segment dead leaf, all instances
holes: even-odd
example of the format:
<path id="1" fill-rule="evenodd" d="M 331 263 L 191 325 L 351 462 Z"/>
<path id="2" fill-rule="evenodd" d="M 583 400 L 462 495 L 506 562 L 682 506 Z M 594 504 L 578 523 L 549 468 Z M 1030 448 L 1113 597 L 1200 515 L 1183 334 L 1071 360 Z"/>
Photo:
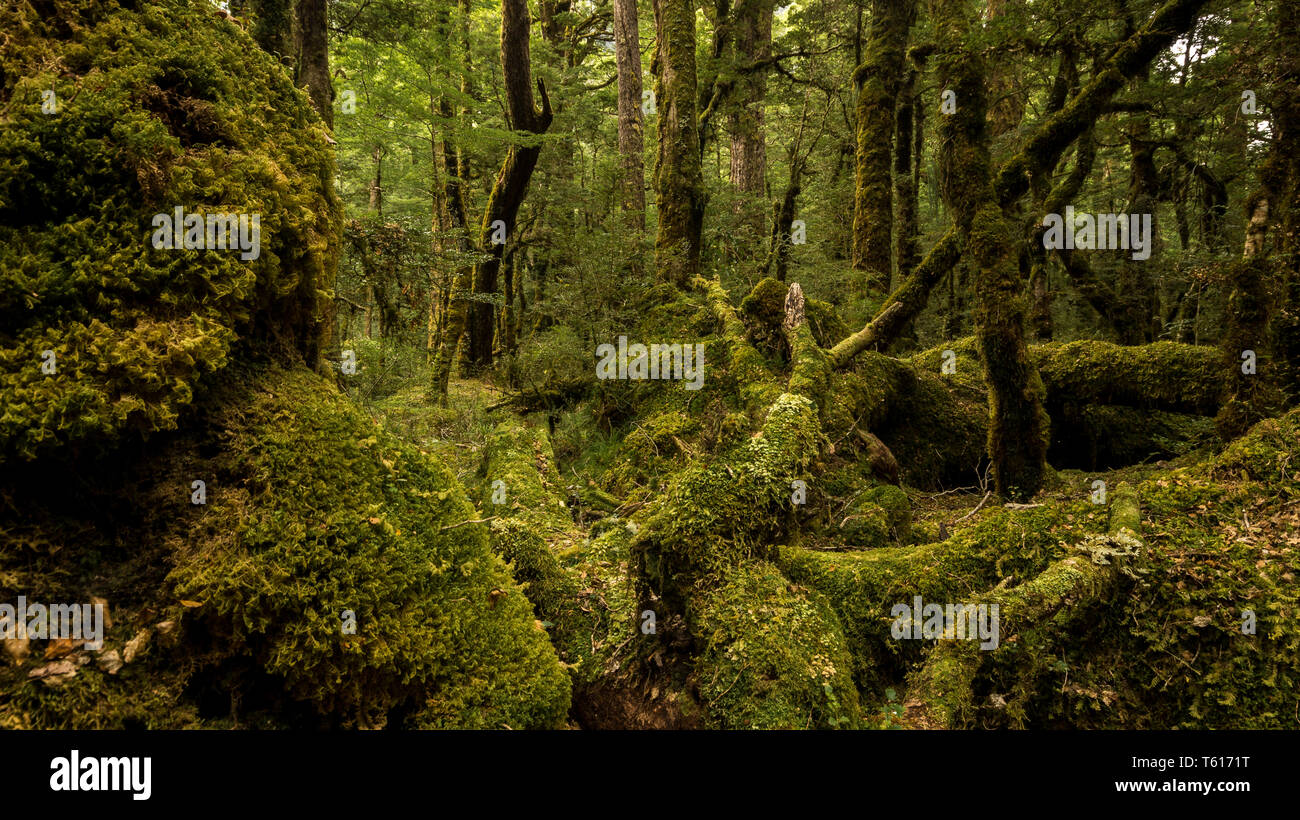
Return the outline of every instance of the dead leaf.
<path id="1" fill-rule="evenodd" d="M 65 657 L 77 651 L 86 641 L 70 638 L 63 638 L 50 640 L 44 653 L 44 659 L 49 660 L 56 659 Z"/>

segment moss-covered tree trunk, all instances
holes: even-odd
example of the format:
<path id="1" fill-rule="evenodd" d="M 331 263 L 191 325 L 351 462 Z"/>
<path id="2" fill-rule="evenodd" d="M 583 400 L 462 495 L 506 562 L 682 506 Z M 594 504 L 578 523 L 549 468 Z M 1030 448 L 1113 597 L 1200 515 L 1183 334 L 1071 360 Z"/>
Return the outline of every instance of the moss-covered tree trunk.
<path id="1" fill-rule="evenodd" d="M 895 256 L 898 278 L 902 280 L 909 276 L 919 261 L 918 178 L 914 170 L 920 167 L 922 150 L 920 102 L 915 90 L 921 74 L 917 66 L 907 71 L 898 94 L 894 141 L 894 194 L 896 207 Z"/>
<path id="2" fill-rule="evenodd" d="M 996 488 L 1001 495 L 1018 500 L 1029 498 L 1041 487 L 1045 466 L 1048 426 L 1042 404 L 1043 386 L 1029 358 L 1024 338 L 1025 308 L 1017 259 L 1017 233 L 1004 213 L 991 183 L 983 59 L 966 43 L 975 19 L 966 0 L 936 0 L 935 22 L 939 43 L 939 74 L 941 86 L 956 93 L 956 112 L 945 116 L 941 126 L 941 193 L 952 212 L 970 262 L 974 281 L 976 339 L 989 390 L 990 419 L 987 451 L 994 467 Z"/>
<path id="3" fill-rule="evenodd" d="M 627 212 L 630 223 L 639 231 L 645 230 L 644 160 L 641 65 L 638 16 L 636 0 L 614 0 L 613 20 L 618 90 L 618 143 L 621 162 L 620 187 L 622 191 L 622 207 Z"/>
<path id="4" fill-rule="evenodd" d="M 895 129 L 895 107 L 899 92 L 910 20 L 914 13 L 914 0 L 874 0 L 866 55 L 853 74 L 857 90 L 856 111 L 856 161 L 853 227 L 853 268 L 865 274 L 864 286 L 871 290 L 888 289 L 891 275 L 891 252 L 893 217 L 892 178 L 892 146 Z"/>
<path id="5" fill-rule="evenodd" d="M 496 308 L 490 297 L 497 293 L 497 281 L 506 244 L 512 240 L 516 221 L 541 150 L 540 135 L 546 132 L 553 120 L 549 100 L 541 80 L 537 83 L 542 105 L 540 112 L 534 102 L 529 51 L 529 14 L 527 0 L 504 0 L 502 5 L 501 54 L 506 97 L 512 130 L 520 141 L 511 145 L 498 173 L 483 214 L 477 248 L 489 257 L 475 266 L 474 290 L 477 297 L 471 306 L 468 362 L 475 370 L 492 364 L 496 324 Z M 504 225 L 504 242 L 501 234 Z"/>
<path id="6" fill-rule="evenodd" d="M 1115 312 L 1115 326 L 1123 343 L 1137 345 L 1152 341 L 1158 331 L 1156 288 L 1150 272 L 1160 255 L 1161 243 L 1159 236 L 1157 201 L 1160 186 L 1159 175 L 1155 162 L 1155 145 L 1151 138 L 1150 114 L 1138 111 L 1131 118 L 1125 130 L 1130 157 L 1129 191 L 1127 213 L 1135 215 L 1151 215 L 1149 259 L 1136 260 L 1126 250 L 1121 263 L 1118 290 L 1120 301 Z M 1148 72 L 1144 71 L 1132 83 L 1136 88 L 1146 81 Z"/>
<path id="7" fill-rule="evenodd" d="M 696 106 L 695 16 L 693 4 L 687 0 L 655 0 L 656 51 L 653 63 L 659 146 L 656 170 L 658 225 L 656 240 L 656 274 L 658 279 L 685 289 L 698 270 L 704 207 L 699 134 Z"/>
<path id="8" fill-rule="evenodd" d="M 306 86 L 314 108 L 328 126 L 333 129 L 333 109 L 334 91 L 331 80 L 327 36 L 327 0 L 297 0 L 294 34 L 296 61 L 296 81 Z"/>
<path id="9" fill-rule="evenodd" d="M 775 204 L 767 264 L 765 268 L 770 275 L 781 281 L 785 281 L 787 273 L 790 239 L 798 198 L 801 192 L 801 179 L 804 163 L 796 155 L 796 150 L 791 150 L 790 155 L 789 178 L 781 197 Z"/>

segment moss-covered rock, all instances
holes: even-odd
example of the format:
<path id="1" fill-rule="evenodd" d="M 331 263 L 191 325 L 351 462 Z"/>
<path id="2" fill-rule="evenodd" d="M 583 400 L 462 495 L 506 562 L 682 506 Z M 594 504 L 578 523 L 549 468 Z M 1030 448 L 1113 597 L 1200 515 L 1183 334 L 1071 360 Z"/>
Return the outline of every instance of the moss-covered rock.
<path id="1" fill-rule="evenodd" d="M 569 683 L 518 584 L 488 546 L 487 533 L 454 476 L 445 467 L 378 429 L 324 380 L 302 371 L 272 371 L 247 375 L 251 383 L 227 386 L 204 402 L 203 416 L 224 445 L 220 454 L 193 466 L 195 473 L 211 476 L 208 503 L 190 511 L 183 534 L 173 535 L 176 565 L 170 577 L 178 596 L 204 604 L 195 612 L 204 632 L 228 655 L 253 658 L 266 673 L 283 679 L 286 694 L 329 712 L 385 717 L 399 707 L 409 710 L 414 726 L 543 727 L 561 724 L 568 709 Z M 356 617 L 356 635 L 343 634 L 339 621 L 346 610 Z"/>
<path id="2" fill-rule="evenodd" d="M 37 457 L 67 446 L 109 444 L 124 433 L 173 429 L 202 379 L 226 366 L 239 347 L 273 351 L 316 364 L 328 322 L 327 302 L 339 245 L 340 203 L 333 189 L 333 162 L 324 127 L 285 70 L 236 26 L 217 17 L 207 4 L 167 0 L 151 3 L 70 1 L 49 7 L 21 3 L 9 9 L 0 48 L 0 356 L 0 460 Z M 153 217 L 179 208 L 187 214 L 260 215 L 259 255 L 245 261 L 236 250 L 155 250 Z M 54 91 L 55 110 L 43 112 L 46 90 Z"/>

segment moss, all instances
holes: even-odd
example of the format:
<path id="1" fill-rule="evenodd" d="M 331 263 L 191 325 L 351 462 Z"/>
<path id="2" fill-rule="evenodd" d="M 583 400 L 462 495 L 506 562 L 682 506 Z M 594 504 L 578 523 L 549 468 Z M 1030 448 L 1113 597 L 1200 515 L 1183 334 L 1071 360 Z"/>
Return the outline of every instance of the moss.
<path id="1" fill-rule="evenodd" d="M 815 299 L 807 299 L 805 303 L 806 317 L 818 345 L 828 351 L 845 338 L 850 335 L 850 330 L 831 303 Z"/>
<path id="2" fill-rule="evenodd" d="M 874 353 L 863 354 L 857 372 L 835 376 L 836 405 L 844 408 L 887 445 L 899 463 L 903 482 L 918 488 L 969 485 L 977 477 L 984 456 L 988 414 L 986 396 L 970 343 L 971 357 L 964 361 L 960 352 L 957 375 L 941 375 L 939 349 L 912 360 L 901 360 Z"/>
<path id="3" fill-rule="evenodd" d="M 839 533 L 846 543 L 855 547 L 873 548 L 886 546 L 892 543 L 906 543 L 910 540 L 911 507 L 907 494 L 897 487 L 883 484 L 860 494 L 849 504 L 839 525 Z"/>
<path id="4" fill-rule="evenodd" d="M 1098 469 L 1187 453 L 1207 442 L 1218 393 L 1218 352 L 1212 348 L 1162 342 L 1139 347 L 1125 347 L 1104 342 L 1085 341 L 1030 346 L 1029 356 L 1041 375 L 1046 393 L 1044 405 L 1051 418 L 1050 457 L 1056 465 Z M 948 480 L 969 482 L 981 454 L 953 452 L 954 445 L 982 434 L 985 423 L 973 414 L 986 388 L 973 339 L 967 338 L 942 344 L 907 359 L 915 370 L 918 388 L 907 387 L 910 375 L 897 364 L 887 363 L 895 373 L 878 392 L 906 389 L 924 393 L 924 397 L 894 399 L 897 415 L 879 419 L 874 429 L 896 453 L 914 486 L 935 486 L 932 476 L 937 468 L 948 471 Z M 906 420 L 917 417 L 925 420 L 915 428 L 945 431 L 941 434 L 919 435 Z M 949 349 L 956 372 L 939 375 Z M 881 366 L 865 358 L 863 363 L 879 371 Z"/>
<path id="5" fill-rule="evenodd" d="M 596 682 L 614 661 L 615 650 L 636 632 L 636 610 L 627 571 L 631 533 L 625 520 L 611 519 L 596 539 L 585 538 L 572 521 L 561 499 L 563 494 L 546 429 L 526 426 L 515 418 L 501 422 L 490 437 L 485 450 L 483 510 L 500 518 L 489 525 L 492 548 L 510 563 L 513 576 L 524 585 L 524 592 L 547 627 L 552 642 L 578 685 Z M 500 480 L 507 494 L 505 504 L 492 503 L 493 485 Z"/>
<path id="6" fill-rule="evenodd" d="M 974 597 L 968 603 L 998 608 L 997 645 L 986 648 L 969 641 L 940 641 L 931 648 L 923 665 L 911 675 L 909 702 L 919 706 L 927 725 L 934 724 L 944 728 L 958 728 L 970 725 L 974 712 L 974 684 L 983 666 L 1015 655 L 1017 661 L 1006 665 L 1014 670 L 1015 686 L 997 685 L 993 691 L 1013 694 L 1007 713 L 1021 717 L 1026 711 L 1020 699 L 1034 686 L 1028 682 L 1041 672 L 1041 664 L 1024 660 L 1025 654 L 1048 655 L 1054 647 L 1052 627 L 1071 618 L 1072 610 L 1083 610 L 1108 597 L 1107 593 L 1125 573 L 1136 578 L 1127 563 L 1141 561 L 1141 515 L 1136 490 L 1126 482 L 1119 483 L 1111 496 L 1107 537 L 1091 536 L 1078 546 L 1090 555 L 1073 554 L 1053 563 L 1031 579 L 1004 591 L 1000 588 Z"/>
<path id="7" fill-rule="evenodd" d="M 941 542 L 916 546 L 896 546 L 862 552 L 824 552 L 791 547 L 781 547 L 777 563 L 793 582 L 825 593 L 843 625 L 858 685 L 863 692 L 883 692 L 886 686 L 901 680 L 908 665 L 920 659 L 920 642 L 891 640 L 889 608 L 919 595 L 929 602 L 957 601 L 1006 579 L 1031 577 L 1061 553 L 1061 534 L 1083 526 L 1088 516 L 1097 514 L 1086 501 L 1063 507 L 1044 507 L 1021 511 L 1001 510 Z"/>
<path id="8" fill-rule="evenodd" d="M 738 388 L 745 405 L 750 408 L 770 405 L 779 393 L 779 388 L 774 382 L 772 373 L 765 359 L 749 340 L 747 330 L 736 309 L 732 306 L 728 295 L 719 282 L 715 281 L 706 284 L 709 304 L 722 326 L 720 334 L 724 342 L 728 357 L 728 374 Z"/>
<path id="9" fill-rule="evenodd" d="M 1135 348 L 1098 341 L 1084 341 L 1038 345 L 1031 348 L 1031 359 L 1037 367 L 1047 390 L 1049 409 L 1066 404 L 1109 404 L 1212 416 L 1217 411 L 1224 377 L 1218 349 L 1162 341 Z"/>
<path id="10" fill-rule="evenodd" d="M 5 66 L 5 127 L 0 133 L 0 406 L 0 459 L 31 459 L 66 447 L 110 444 L 122 435 L 173 429 L 201 381 L 226 366 L 240 344 L 317 363 L 328 327 L 322 295 L 330 291 L 338 251 L 341 207 L 333 188 L 333 158 L 320 120 L 274 59 L 254 47 L 248 37 L 201 5 L 172 0 L 126 7 L 77 0 L 39 14 L 31 4 L 16 7 L 8 20 L 15 35 L 0 42 L 0 60 Z M 189 212 L 261 214 L 260 257 L 245 262 L 235 251 L 154 250 L 152 216 L 179 207 Z M 42 90 L 53 88 L 60 106 L 56 115 L 42 113 Z M 54 350 L 58 372 L 47 376 L 40 368 L 43 351 Z"/>
<path id="11" fill-rule="evenodd" d="M 789 729 L 810 728 L 857 728 L 860 723 L 857 692 L 851 677 L 852 662 L 834 612 L 819 595 L 790 584 L 771 562 L 757 561 L 732 569 L 715 589 L 705 593 L 697 608 L 699 629 L 706 643 L 697 661 L 695 676 L 709 725 L 720 728 Z"/>
<path id="12" fill-rule="evenodd" d="M 1300 439 L 1300 410 L 1293 410 L 1280 418 L 1264 420 L 1253 427 L 1248 434 L 1230 444 L 1212 463 L 1212 471 L 1215 476 L 1246 478 L 1268 484 L 1285 481 L 1294 482 L 1298 470 L 1293 465 L 1292 456 Z"/>
<path id="13" fill-rule="evenodd" d="M 749 294 L 742 299 L 739 308 L 739 313 L 745 326 L 748 338 L 761 351 L 771 356 L 782 356 L 785 352 L 782 328 L 785 312 L 786 284 L 771 277 L 765 277 L 756 284 Z"/>
<path id="14" fill-rule="evenodd" d="M 205 402 L 205 420 L 225 446 L 220 454 L 192 468 L 211 479 L 207 506 L 192 508 L 172 537 L 176 565 L 170 577 L 176 596 L 202 603 L 195 616 L 223 656 L 252 658 L 267 674 L 282 678 L 285 694 L 328 712 L 379 723 L 397 708 L 410 712 L 412 725 L 428 727 L 546 727 L 561 724 L 568 709 L 569 683 L 519 586 L 489 548 L 486 527 L 469 522 L 479 517 L 448 469 L 379 430 L 320 378 L 301 371 L 247 372 Z M 339 616 L 347 609 L 356 614 L 356 635 L 342 635 Z"/>
<path id="15" fill-rule="evenodd" d="M 693 588 L 709 583 L 747 558 L 762 558 L 770 553 L 774 528 L 779 528 L 782 516 L 773 514 L 790 507 L 790 482 L 804 475 L 817 454 L 819 428 L 811 400 L 785 393 L 772 406 L 761 430 L 749 441 L 708 464 L 695 464 L 680 473 L 673 485 L 641 514 L 642 528 L 633 544 L 640 562 L 639 573 L 659 595 L 668 597 L 672 608 L 682 607 Z"/>

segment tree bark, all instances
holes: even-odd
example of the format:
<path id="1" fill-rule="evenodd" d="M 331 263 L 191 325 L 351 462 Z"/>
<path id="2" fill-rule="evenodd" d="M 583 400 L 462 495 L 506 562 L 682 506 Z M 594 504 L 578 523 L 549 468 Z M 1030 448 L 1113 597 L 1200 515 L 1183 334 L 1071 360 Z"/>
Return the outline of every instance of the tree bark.
<path id="1" fill-rule="evenodd" d="M 639 231 L 645 231 L 644 126 L 642 106 L 642 70 L 639 41 L 639 29 L 636 0 L 614 0 L 613 20 L 618 84 L 618 142 L 621 161 L 620 187 L 622 191 L 622 206 L 633 226 Z"/>
<path id="2" fill-rule="evenodd" d="M 866 56 L 853 75 L 857 89 L 856 114 L 856 162 L 853 231 L 853 268 L 865 274 L 865 286 L 870 290 L 888 290 L 891 276 L 891 252 L 893 215 L 891 149 L 895 128 L 895 106 L 898 95 L 910 20 L 914 12 L 913 0 L 874 0 Z"/>
<path id="3" fill-rule="evenodd" d="M 296 0 L 297 24 L 294 29 L 296 64 L 295 82 L 306 84 L 312 104 L 328 127 L 333 130 L 333 109 L 334 91 L 331 80 L 327 36 L 327 0 Z"/>
<path id="4" fill-rule="evenodd" d="M 687 0 L 655 0 L 656 52 L 654 60 L 658 125 L 658 157 L 656 169 L 658 228 L 656 239 L 656 275 L 659 280 L 685 289 L 698 271 L 704 207 L 699 134 L 696 108 L 695 17 L 693 4 Z"/>

